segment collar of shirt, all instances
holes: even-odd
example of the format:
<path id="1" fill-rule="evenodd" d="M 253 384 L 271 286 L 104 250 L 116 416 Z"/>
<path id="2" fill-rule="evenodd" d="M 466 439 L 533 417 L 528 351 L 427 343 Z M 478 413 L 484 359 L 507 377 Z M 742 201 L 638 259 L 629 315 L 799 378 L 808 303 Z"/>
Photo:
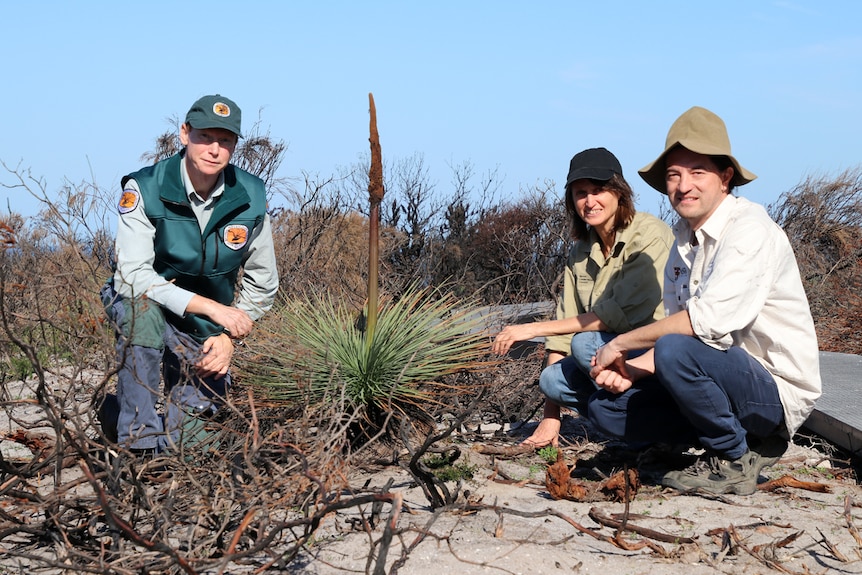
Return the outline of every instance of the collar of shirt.
<path id="1" fill-rule="evenodd" d="M 738 198 L 729 193 L 706 221 L 699 229 L 693 232 L 687 220 L 680 218 L 673 227 L 674 234 L 678 245 L 690 248 L 703 245 L 706 240 L 717 241 L 727 225 L 736 206 Z"/>
<path id="2" fill-rule="evenodd" d="M 615 235 L 614 244 L 611 249 L 607 258 L 604 255 L 601 241 L 595 229 L 589 228 L 589 240 L 579 242 L 581 250 L 588 252 L 591 259 L 603 265 L 606 261 L 619 255 L 624 247 L 626 242 L 631 234 L 631 226 L 623 230 L 618 230 Z"/>
<path id="3" fill-rule="evenodd" d="M 188 174 L 185 161 L 180 162 L 182 179 L 189 201 L 194 206 L 198 206 L 211 203 L 216 198 L 222 195 L 224 191 L 224 172 L 220 173 L 213 190 L 209 197 L 205 200 L 196 192 Z"/>

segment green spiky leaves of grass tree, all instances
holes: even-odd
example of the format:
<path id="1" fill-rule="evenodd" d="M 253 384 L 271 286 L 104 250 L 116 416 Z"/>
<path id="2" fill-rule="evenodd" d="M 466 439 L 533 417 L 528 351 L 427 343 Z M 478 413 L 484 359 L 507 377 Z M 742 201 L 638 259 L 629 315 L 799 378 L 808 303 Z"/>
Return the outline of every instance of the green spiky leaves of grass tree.
<path id="1" fill-rule="evenodd" d="M 376 330 L 370 342 L 366 341 L 366 333 L 355 326 L 356 311 L 325 296 L 313 296 L 303 301 L 296 301 L 275 310 L 274 331 L 262 338 L 259 359 L 244 366 L 253 385 L 264 390 L 271 399 L 286 401 L 319 401 L 333 393 L 344 394 L 354 405 L 384 412 L 403 411 L 410 406 L 421 407 L 439 400 L 446 387 L 441 383 L 444 376 L 464 370 L 475 370 L 490 365 L 487 355 L 488 342 L 481 318 L 462 305 L 451 295 L 442 295 L 437 291 L 412 288 L 397 300 L 385 299 L 380 306 Z"/>

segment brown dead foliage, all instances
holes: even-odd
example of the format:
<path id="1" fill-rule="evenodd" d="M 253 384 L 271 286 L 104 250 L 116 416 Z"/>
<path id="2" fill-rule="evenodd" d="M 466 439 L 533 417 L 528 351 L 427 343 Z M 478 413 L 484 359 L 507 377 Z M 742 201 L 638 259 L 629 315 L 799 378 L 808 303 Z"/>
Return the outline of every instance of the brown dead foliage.
<path id="1" fill-rule="evenodd" d="M 604 500 L 630 502 L 636 495 L 639 488 L 639 480 L 637 471 L 632 469 L 617 472 L 607 479 L 600 482 L 583 482 L 571 478 L 571 469 L 565 462 L 562 450 L 557 450 L 557 461 L 547 467 L 545 485 L 553 499 L 565 499 L 582 502 Z"/>
<path id="2" fill-rule="evenodd" d="M 762 491 L 773 491 L 781 488 L 788 487 L 823 493 L 831 493 L 831 488 L 827 485 L 820 483 L 799 480 L 789 475 L 784 475 L 780 477 L 760 484 L 756 487 Z"/>
<path id="3" fill-rule="evenodd" d="M 811 175 L 806 177 L 795 187 L 782 195 L 776 203 L 769 208 L 770 215 L 786 232 L 794 249 L 814 318 L 820 347 L 824 351 L 860 354 L 862 350 L 862 335 L 858 327 L 862 319 L 862 166 L 834 175 Z"/>

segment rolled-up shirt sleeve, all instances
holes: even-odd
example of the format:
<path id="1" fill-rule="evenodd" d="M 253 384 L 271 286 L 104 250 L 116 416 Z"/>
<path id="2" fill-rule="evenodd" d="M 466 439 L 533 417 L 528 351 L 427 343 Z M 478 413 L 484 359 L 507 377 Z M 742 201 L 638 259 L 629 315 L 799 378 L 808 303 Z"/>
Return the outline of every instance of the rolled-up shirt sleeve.
<path id="1" fill-rule="evenodd" d="M 692 296 L 686 304 L 694 332 L 703 342 L 717 349 L 725 350 L 740 343 L 734 340 L 734 333 L 741 333 L 761 314 L 775 280 L 777 255 L 775 249 L 773 237 L 761 222 L 753 221 L 737 222 L 733 235 L 727 234 L 717 246 L 706 244 L 705 249 L 717 249 L 714 255 L 705 254 L 705 259 L 709 264 L 702 274 L 693 274 Z"/>

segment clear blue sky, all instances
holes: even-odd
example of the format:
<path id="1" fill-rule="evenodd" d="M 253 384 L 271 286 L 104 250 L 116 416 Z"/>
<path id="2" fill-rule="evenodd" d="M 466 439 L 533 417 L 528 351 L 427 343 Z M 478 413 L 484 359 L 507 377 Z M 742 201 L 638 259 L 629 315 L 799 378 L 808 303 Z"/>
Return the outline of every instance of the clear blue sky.
<path id="1" fill-rule="evenodd" d="M 375 94 L 384 157 L 392 160 L 422 153 L 439 190 L 449 189 L 451 164 L 470 162 L 478 173 L 498 168 L 505 196 L 517 196 L 519 188 L 554 179 L 560 192 L 571 155 L 587 147 L 604 146 L 616 153 L 640 198 L 639 208 L 655 212 L 657 195 L 635 173 L 661 152 L 669 125 L 693 104 L 709 108 L 726 120 L 735 156 L 760 178 L 739 193 L 768 205 L 808 174 L 830 174 L 862 164 L 862 1 L 780 1 L 760 0 L 690 1 L 430 1 L 420 2 L 328 1 L 154 2 L 81 1 L 4 2 L 0 37 L 5 82 L 0 94 L 0 161 L 29 168 L 53 192 L 66 181 L 92 180 L 114 194 L 121 176 L 141 166 L 140 155 L 153 148 L 154 138 L 170 127 L 167 118 L 183 114 L 198 96 L 219 92 L 241 105 L 246 126 L 259 115 L 265 128 L 290 145 L 280 176 L 299 179 L 303 171 L 326 175 L 357 161 L 368 149 L 368 92 Z M 33 213 L 36 204 L 19 191 L 0 190 L 0 212 Z M 0 171 L 0 182 L 11 182 L 9 175 Z"/>

